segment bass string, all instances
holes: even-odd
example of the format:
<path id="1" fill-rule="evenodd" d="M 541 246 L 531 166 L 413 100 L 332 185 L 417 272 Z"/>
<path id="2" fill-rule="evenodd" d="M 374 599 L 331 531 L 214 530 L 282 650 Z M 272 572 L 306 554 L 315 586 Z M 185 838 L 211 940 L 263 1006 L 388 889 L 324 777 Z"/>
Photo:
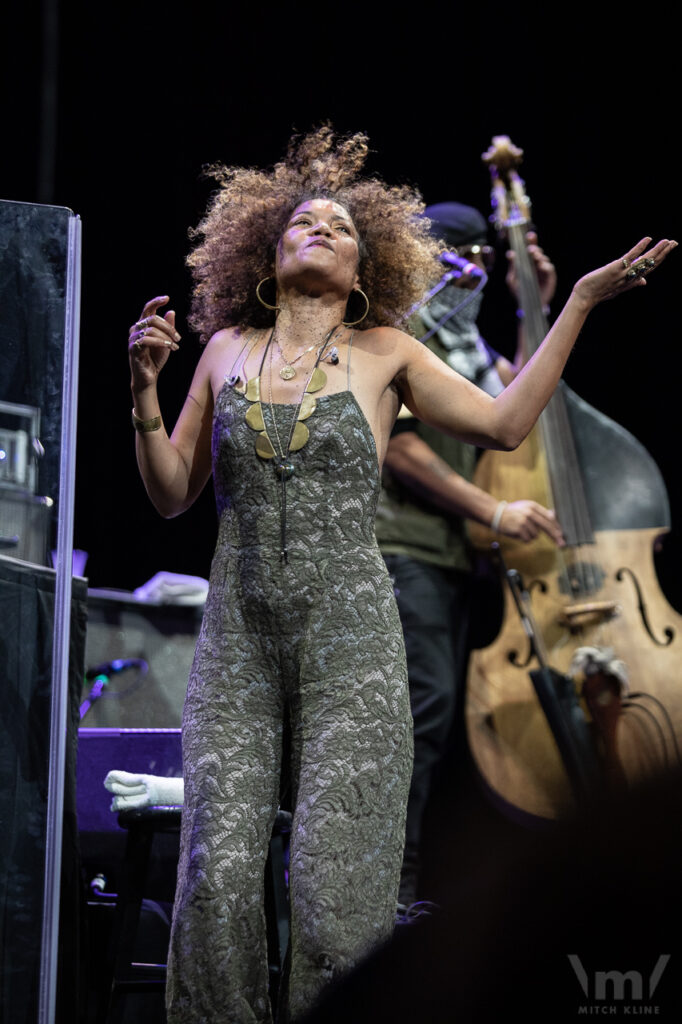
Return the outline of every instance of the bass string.
<path id="1" fill-rule="evenodd" d="M 599 590 L 604 576 L 604 571 L 599 559 L 594 557 L 597 550 L 585 491 L 567 409 L 563 394 L 559 393 L 548 410 L 544 423 L 545 433 L 552 436 L 546 443 L 546 447 L 551 450 L 550 462 L 553 472 L 557 512 L 566 537 L 572 565 L 566 569 L 566 581 L 569 592 L 581 593 L 585 595 L 593 594 Z"/>
<path id="2" fill-rule="evenodd" d="M 593 533 L 583 481 L 565 401 L 560 385 L 540 417 L 540 428 L 548 464 L 548 489 L 568 545 L 559 551 L 559 559 L 563 567 L 563 576 L 569 594 L 577 589 L 584 594 L 593 593 L 599 589 L 603 575 L 600 565 L 594 560 L 586 546 L 593 546 Z M 526 222 L 509 225 L 508 240 L 515 255 L 520 300 L 524 315 L 524 344 L 528 359 L 536 352 L 549 330 L 549 322 L 543 310 L 536 270 L 526 244 Z M 568 565 L 569 553 L 572 565 Z"/>

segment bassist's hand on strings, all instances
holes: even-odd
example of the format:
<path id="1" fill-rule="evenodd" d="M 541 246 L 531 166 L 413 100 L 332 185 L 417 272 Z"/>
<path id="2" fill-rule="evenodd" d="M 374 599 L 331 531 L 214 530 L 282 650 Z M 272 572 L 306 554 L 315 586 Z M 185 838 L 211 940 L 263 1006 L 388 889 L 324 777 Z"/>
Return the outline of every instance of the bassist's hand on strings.
<path id="1" fill-rule="evenodd" d="M 535 539 L 543 532 L 560 547 L 566 546 L 561 527 L 556 518 L 555 512 L 532 500 L 523 499 L 505 504 L 502 509 L 497 530 L 500 534 L 525 542 L 529 542 Z"/>

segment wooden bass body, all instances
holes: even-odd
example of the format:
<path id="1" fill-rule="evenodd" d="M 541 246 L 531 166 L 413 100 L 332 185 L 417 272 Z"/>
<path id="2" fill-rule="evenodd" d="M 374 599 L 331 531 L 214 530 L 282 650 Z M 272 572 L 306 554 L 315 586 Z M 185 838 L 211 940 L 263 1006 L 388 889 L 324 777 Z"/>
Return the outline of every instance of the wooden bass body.
<path id="1" fill-rule="evenodd" d="M 544 534 L 529 544 L 498 536 L 473 523 L 469 531 L 474 546 L 485 551 L 497 540 L 507 566 L 519 570 L 550 667 L 568 675 L 575 651 L 585 648 L 608 648 L 626 666 L 631 693 L 604 688 L 597 698 L 600 727 L 582 704 L 604 772 L 615 785 L 632 784 L 679 762 L 682 733 L 682 618 L 668 603 L 658 585 L 653 558 L 654 548 L 671 523 L 664 482 L 651 456 L 629 432 L 600 413 L 562 384 L 556 399 L 572 437 L 578 466 L 549 465 L 540 425 L 514 453 L 487 452 L 480 458 L 475 481 L 482 489 L 509 501 L 530 497 L 551 508 L 559 491 L 565 508 L 556 510 L 562 524 L 571 518 L 572 483 L 562 489 L 562 482 L 582 480 L 581 500 L 588 506 L 589 530 L 578 524 L 567 531 L 567 548 L 558 549 Z M 574 804 L 574 796 L 555 738 L 539 702 L 529 673 L 539 666 L 509 587 L 505 587 L 505 604 L 501 630 L 490 646 L 471 652 L 464 709 L 468 741 L 477 768 L 499 802 L 515 815 L 547 819 L 558 816 Z"/>

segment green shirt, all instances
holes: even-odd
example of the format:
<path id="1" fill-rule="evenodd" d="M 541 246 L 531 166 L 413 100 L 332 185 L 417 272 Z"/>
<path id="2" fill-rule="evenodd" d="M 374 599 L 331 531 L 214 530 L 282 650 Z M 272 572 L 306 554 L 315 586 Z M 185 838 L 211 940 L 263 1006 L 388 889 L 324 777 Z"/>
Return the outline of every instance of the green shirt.
<path id="1" fill-rule="evenodd" d="M 400 554 L 443 567 L 468 570 L 471 566 L 465 523 L 462 517 L 447 512 L 416 493 L 400 481 L 385 467 L 382 477 L 382 488 L 377 511 L 375 531 L 380 548 L 383 554 Z M 472 479 L 476 462 L 476 448 L 456 440 L 410 416 L 410 420 L 399 420 L 397 429 L 411 429 L 442 459 L 456 472 L 468 481 Z M 435 336 L 426 342 L 428 348 L 445 361 L 446 351 Z"/>

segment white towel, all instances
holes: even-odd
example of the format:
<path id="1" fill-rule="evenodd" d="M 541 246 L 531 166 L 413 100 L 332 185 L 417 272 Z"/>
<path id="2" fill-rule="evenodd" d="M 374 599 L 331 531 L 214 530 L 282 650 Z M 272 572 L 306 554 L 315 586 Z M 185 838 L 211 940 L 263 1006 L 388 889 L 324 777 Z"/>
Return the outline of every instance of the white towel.
<path id="1" fill-rule="evenodd" d="M 184 782 L 182 778 L 162 777 L 146 774 L 135 774 L 119 770 L 112 770 L 107 775 L 104 781 L 105 788 L 114 794 L 110 809 L 115 812 L 155 806 L 181 806 L 184 801 Z"/>
<path id="2" fill-rule="evenodd" d="M 151 604 L 200 605 L 205 604 L 209 583 L 205 578 L 167 572 L 158 572 L 148 581 L 133 592 L 135 598 L 139 601 Z"/>

